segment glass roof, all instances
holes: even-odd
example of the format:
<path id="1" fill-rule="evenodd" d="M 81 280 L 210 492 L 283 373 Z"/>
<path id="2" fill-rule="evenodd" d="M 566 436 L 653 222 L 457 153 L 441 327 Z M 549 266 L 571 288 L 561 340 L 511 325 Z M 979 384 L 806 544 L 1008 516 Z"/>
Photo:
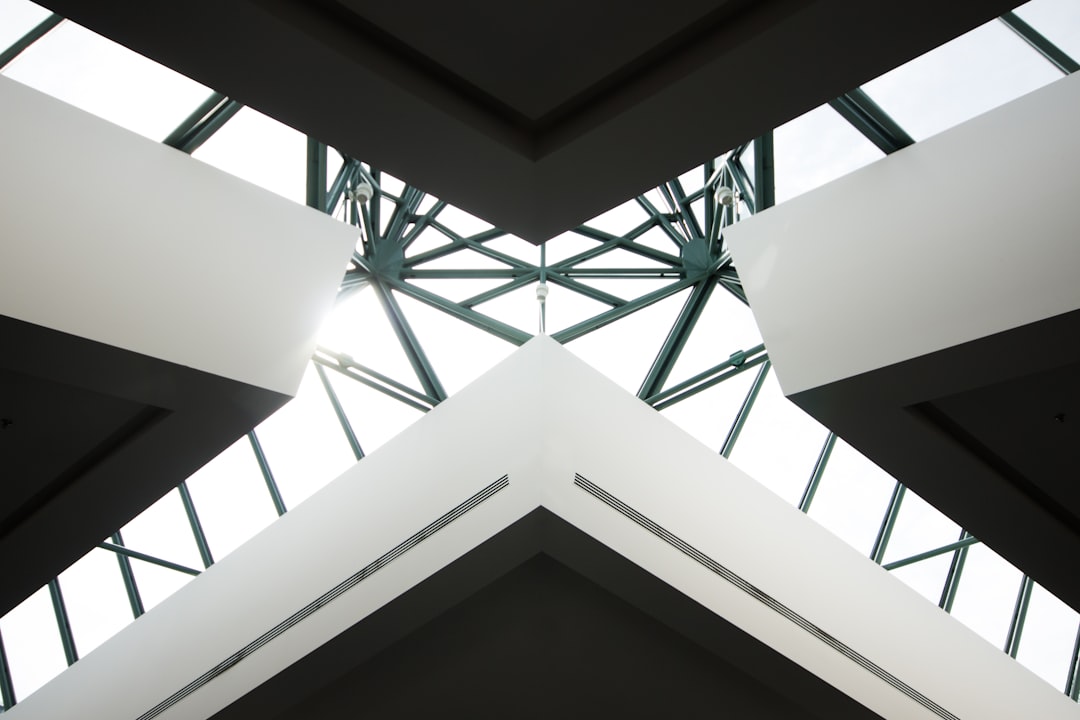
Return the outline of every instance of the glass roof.
<path id="1" fill-rule="evenodd" d="M 537 248 L 331 147 L 327 152 L 325 212 L 362 228 L 362 238 L 296 398 L 0 620 L 0 677 L 5 708 L 26 696 L 345 470 L 505 357 L 541 328 L 536 286 L 546 280 L 545 332 L 895 575 L 899 579 L 1075 699 L 1074 669 L 1080 616 L 785 399 L 776 381 L 723 240 L 722 228 L 757 210 L 755 156 L 764 145 L 758 140 L 698 167 Z M 1025 38 L 1003 20 L 988 24 L 774 130 L 776 202 L 787 200 L 1063 76 L 1039 49 L 1040 43 L 1080 56 L 1080 7 L 1070 0 L 1035 0 L 1015 11 L 1036 33 Z M 131 130 L 190 152 L 194 157 L 302 204 L 308 196 L 308 138 L 289 128 L 65 20 L 4 65 L 0 72 Z M 49 12 L 23 0 L 0 0 L 0 53 L 50 18 Z M 875 134 L 849 117 L 853 107 L 887 131 Z M 728 209 L 714 199 L 720 185 L 733 189 L 736 202 Z M 355 189 L 366 181 L 375 191 L 368 204 L 355 202 Z"/>

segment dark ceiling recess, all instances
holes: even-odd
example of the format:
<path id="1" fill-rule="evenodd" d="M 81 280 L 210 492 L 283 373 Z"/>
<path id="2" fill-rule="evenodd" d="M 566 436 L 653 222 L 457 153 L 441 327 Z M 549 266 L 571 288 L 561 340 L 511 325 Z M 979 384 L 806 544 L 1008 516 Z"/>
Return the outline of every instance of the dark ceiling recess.
<path id="1" fill-rule="evenodd" d="M 213 716 L 215 720 L 292 717 L 338 718 L 360 711 L 373 717 L 568 718 L 625 717 L 716 717 L 868 719 L 879 716 L 545 509 L 536 510 Z"/>
<path id="2" fill-rule="evenodd" d="M 0 335 L 4 340 L 4 352 L 0 356 L 0 532 L 0 555 L 3 559 L 3 581 L 0 585 L 0 617 L 208 461 L 288 399 L 280 394 L 0 315 Z"/>
<path id="3" fill-rule="evenodd" d="M 912 0 L 899 13 L 894 6 L 855 0 L 701 0 L 672 4 L 618 3 L 612 0 L 503 3 L 497 0 L 426 4 L 280 0 L 209 0 L 149 5 L 138 0 L 45 0 L 51 9 L 205 84 L 536 244 L 567 230 L 637 194 L 837 96 L 1011 8 L 1011 0 L 964 3 Z"/>
<path id="4" fill-rule="evenodd" d="M 1080 309 L 794 394 L 791 399 L 998 553 L 1071 606 L 1080 611 L 1080 576 L 1066 559 L 1080 555 L 1080 484 L 1076 483 L 1080 442 L 1080 423 L 1072 422 L 1080 403 Z"/>

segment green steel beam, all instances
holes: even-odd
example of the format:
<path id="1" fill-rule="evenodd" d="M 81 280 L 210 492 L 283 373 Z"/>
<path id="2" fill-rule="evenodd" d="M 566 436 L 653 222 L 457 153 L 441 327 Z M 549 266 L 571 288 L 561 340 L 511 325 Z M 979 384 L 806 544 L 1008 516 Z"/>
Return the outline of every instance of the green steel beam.
<path id="1" fill-rule="evenodd" d="M 0 54 L 0 69 L 4 68 L 23 52 L 62 22 L 64 18 L 56 14 L 51 14 L 17 40 Z"/>
<path id="2" fill-rule="evenodd" d="M 466 308 L 472 308 L 485 302 L 495 299 L 515 290 L 538 281 L 541 273 L 539 270 L 529 272 L 516 278 L 510 282 L 498 286 L 487 291 L 482 292 L 464 300 L 460 301 L 460 305 Z"/>
<path id="3" fill-rule="evenodd" d="M 318 347 L 316 352 L 326 356 L 317 355 L 312 358 L 315 363 L 334 370 L 347 377 L 382 393 L 408 406 L 425 413 L 438 404 L 437 400 L 404 385 L 388 377 L 357 363 L 347 356 Z"/>
<path id="4" fill-rule="evenodd" d="M 185 481 L 178 485 L 179 494 L 195 541 L 204 567 L 209 568 L 214 562 L 206 536 L 199 520 L 195 506 Z"/>
<path id="5" fill-rule="evenodd" d="M 439 402 L 446 399 L 447 395 L 427 357 L 391 290 L 378 280 L 374 280 L 371 284 L 396 335 L 425 393 Z"/>
<path id="6" fill-rule="evenodd" d="M 360 444 L 329 379 L 321 363 L 315 362 L 314 365 L 321 382 L 334 410 L 336 416 L 357 461 L 363 459 L 364 453 Z"/>
<path id="7" fill-rule="evenodd" d="M 735 186 L 737 186 L 741 194 L 743 202 L 746 203 L 748 209 L 751 215 L 755 213 L 757 209 L 754 194 L 754 186 L 740 160 L 733 158 L 728 160 L 727 164 Z"/>
<path id="8" fill-rule="evenodd" d="M 327 202 L 327 175 L 328 171 L 327 146 L 313 137 L 307 136 L 306 190 L 306 205 L 325 213 Z"/>
<path id="9" fill-rule="evenodd" d="M 230 99 L 220 93 L 214 93 L 161 142 L 164 144 L 191 155 L 244 106 L 238 102 Z"/>
<path id="10" fill-rule="evenodd" d="M 134 619 L 145 613 L 145 609 L 136 582 L 129 558 L 116 552 L 116 556 Z M 123 538 L 119 530 L 112 534 L 111 538 L 114 544 L 120 546 L 124 545 Z"/>
<path id="11" fill-rule="evenodd" d="M 970 542 L 955 548 L 954 552 L 938 606 L 950 614 L 957 594 L 968 552 Z M 958 544 L 963 543 L 967 540 L 974 540 L 966 530 L 961 530 Z"/>
<path id="12" fill-rule="evenodd" d="M 153 564 L 168 569 L 176 571 L 193 576 L 198 576 L 202 571 L 149 555 L 117 544 L 106 542 L 100 542 L 97 547 L 113 552 L 119 555 Z"/>
<path id="13" fill-rule="evenodd" d="M 72 665 L 79 659 L 70 623 L 70 619 L 66 609 L 58 578 L 54 578 L 47 583 L 67 664 Z"/>
<path id="14" fill-rule="evenodd" d="M 1070 74 L 1080 70 L 1080 65 L 1066 53 L 1013 12 L 1010 11 L 1002 15 L 999 19 L 1064 74 Z"/>
<path id="15" fill-rule="evenodd" d="M 1070 663 L 1064 693 L 1075 701 L 1080 700 L 1080 623 L 1078 627 L 1070 660 Z"/>
<path id="16" fill-rule="evenodd" d="M 919 562 L 951 552 L 957 552 L 980 542 L 978 539 L 965 533 L 961 533 L 961 539 L 952 543 L 899 560 L 882 565 L 887 570 L 892 570 Z"/>
<path id="17" fill-rule="evenodd" d="M 548 280 L 552 283 L 563 287 L 584 296 L 615 308 L 625 306 L 628 301 L 616 296 L 570 278 L 559 272 L 548 269 L 545 273 Z"/>
<path id="18" fill-rule="evenodd" d="M 694 280 L 683 278 L 664 287 L 635 299 L 619 307 L 609 310 L 556 333 L 550 337 L 562 344 L 569 342 L 646 307 L 677 293 L 694 284 Z"/>
<path id="19" fill-rule="evenodd" d="M 762 344 L 748 351 L 736 351 L 728 359 L 717 365 L 644 400 L 648 404 L 658 411 L 687 399 L 722 382 L 768 361 L 768 356 Z"/>
<path id="20" fill-rule="evenodd" d="M 256 460 L 275 509 L 279 517 L 286 513 L 286 507 L 264 451 L 255 431 L 251 430 L 247 435 Z"/>
<path id="21" fill-rule="evenodd" d="M 616 246 L 647 258 L 675 267 L 681 267 L 682 261 L 680 257 L 645 245 L 633 242 L 631 238 L 636 238 L 656 225 L 651 218 L 640 225 L 625 236 L 619 236 L 585 225 L 575 228 L 573 232 L 588 238 L 606 243 L 610 242 Z M 574 265 L 602 254 L 613 248 L 605 247 L 602 252 L 593 253 L 593 249 L 559 262 L 557 266 L 561 268 Z"/>
<path id="22" fill-rule="evenodd" d="M 881 564 L 893 531 L 907 488 L 899 482 L 896 482 L 872 548 L 870 557 L 876 564 Z"/>
<path id="23" fill-rule="evenodd" d="M 773 206 L 775 202 L 775 160 L 773 132 L 771 130 L 754 140 L 754 190 L 755 194 L 754 199 L 755 212 L 759 212 Z"/>
<path id="24" fill-rule="evenodd" d="M 514 327 L 471 309 L 452 302 L 441 296 L 416 286 L 399 280 L 389 279 L 383 279 L 387 284 L 405 294 L 440 310 L 467 323 L 509 342 L 515 345 L 521 345 L 528 341 L 533 336 Z"/>
<path id="25" fill-rule="evenodd" d="M 809 480 L 798 505 L 799 509 L 804 513 L 808 513 L 828 464 L 829 459 L 834 448 L 837 438 L 835 433 L 829 432 L 816 461 Z"/>
<path id="26" fill-rule="evenodd" d="M 1019 649 L 1033 586 L 1033 580 L 1025 574 L 1021 581 L 1009 628 L 1004 650 L 1009 656 L 1015 659 Z"/>
<path id="27" fill-rule="evenodd" d="M 637 196 L 636 201 L 645 211 L 650 217 L 656 225 L 658 225 L 677 247 L 681 248 L 687 242 L 687 238 L 681 234 L 675 229 L 667 215 L 659 212 L 645 196 Z"/>
<path id="28" fill-rule="evenodd" d="M 723 443 L 720 453 L 724 458 L 729 458 L 732 452 L 766 379 L 768 373 L 771 367 L 771 362 L 767 360 L 760 367 L 756 376 L 749 390 Z"/>
<path id="29" fill-rule="evenodd" d="M 829 102 L 830 106 L 870 141 L 886 154 L 890 154 L 915 143 L 914 139 L 905 131 L 875 102 L 859 87 Z"/>
<path id="30" fill-rule="evenodd" d="M 641 385 L 637 394 L 640 399 L 650 398 L 658 394 L 663 388 L 697 322 L 708 303 L 716 284 L 711 277 L 701 278 L 692 291 L 672 326 Z"/>
<path id="31" fill-rule="evenodd" d="M 0 709 L 7 710 L 13 707 L 17 701 L 10 671 L 10 666 L 6 654 L 2 634 L 0 634 Z"/>

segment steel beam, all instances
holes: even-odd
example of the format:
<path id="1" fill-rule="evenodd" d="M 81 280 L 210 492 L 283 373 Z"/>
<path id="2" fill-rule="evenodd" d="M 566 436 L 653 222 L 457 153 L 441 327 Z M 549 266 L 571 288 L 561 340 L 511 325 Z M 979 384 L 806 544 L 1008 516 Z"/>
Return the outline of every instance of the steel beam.
<path id="1" fill-rule="evenodd" d="M 247 435 L 256 460 L 267 488 L 274 507 L 279 517 L 285 514 L 286 508 L 278 487 L 263 449 L 255 431 L 251 430 Z"/>
<path id="2" fill-rule="evenodd" d="M 640 387 L 637 396 L 642 399 L 653 397 L 662 390 L 697 322 L 708 303 L 716 284 L 711 277 L 701 278 L 692 291 L 671 328 Z"/>
<path id="3" fill-rule="evenodd" d="M 79 659 L 70 623 L 70 619 L 67 612 L 58 578 L 54 578 L 47 583 L 61 640 L 67 664 L 72 665 Z"/>
<path id="4" fill-rule="evenodd" d="M 890 154 L 915 143 L 914 139 L 905 131 L 875 102 L 859 87 L 829 102 L 830 106 L 876 146 L 886 154 Z"/>
<path id="5" fill-rule="evenodd" d="M 64 18 L 54 13 L 47 17 L 17 40 L 0 54 L 0 69 L 4 68 L 23 52 L 62 22 Z"/>
<path id="6" fill-rule="evenodd" d="M 373 280 L 371 284 L 396 335 L 425 393 L 439 402 L 446 399 L 447 395 L 427 357 L 391 290 L 378 280 Z"/>
<path id="7" fill-rule="evenodd" d="M 357 461 L 363 459 L 364 453 L 360 444 L 329 379 L 321 363 L 315 362 L 314 366 L 334 410 L 336 416 Z"/>
<path id="8" fill-rule="evenodd" d="M 771 367 L 771 362 L 767 360 L 761 366 L 749 390 L 723 443 L 720 453 L 724 458 L 729 458 L 761 390 Z"/>
<path id="9" fill-rule="evenodd" d="M 178 485 L 179 494 L 193 534 L 204 568 L 209 568 L 214 562 L 208 543 L 188 488 L 185 481 Z"/>
<path id="10" fill-rule="evenodd" d="M 835 433 L 829 432 L 817 459 L 809 480 L 797 507 L 804 513 L 808 513 L 821 481 L 837 439 Z"/>
<path id="11" fill-rule="evenodd" d="M 97 547 L 116 553 L 118 555 L 139 560 L 165 568 L 193 576 L 198 576 L 202 572 L 196 569 L 149 555 L 117 544 L 106 542 L 100 542 Z"/>
<path id="12" fill-rule="evenodd" d="M 230 99 L 220 93 L 214 93 L 190 115 L 171 133 L 162 142 L 164 144 L 191 155 L 244 106 L 238 102 Z"/>
<path id="13" fill-rule="evenodd" d="M 999 19 L 1059 70 L 1065 74 L 1070 74 L 1080 70 L 1080 65 L 1066 53 L 1027 23 L 1014 12 L 1010 11 L 1002 15 Z"/>
<path id="14" fill-rule="evenodd" d="M 140 617 L 145 611 L 131 565 L 129 557 L 116 552 L 116 556 L 134 619 Z M 123 547 L 124 543 L 119 529 L 110 536 L 115 545 Z"/>

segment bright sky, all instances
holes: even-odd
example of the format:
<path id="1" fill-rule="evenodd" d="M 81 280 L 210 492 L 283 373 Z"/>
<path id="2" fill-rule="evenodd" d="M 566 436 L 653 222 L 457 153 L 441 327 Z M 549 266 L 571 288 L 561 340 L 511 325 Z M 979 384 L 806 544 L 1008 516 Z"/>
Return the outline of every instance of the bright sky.
<path id="1" fill-rule="evenodd" d="M 3 74 L 153 139 L 161 140 L 211 91 L 66 21 L 3 70 Z M 917 141 L 1060 78 L 1060 73 L 996 20 L 863 86 Z M 297 398 L 256 429 L 287 507 L 293 507 L 355 462 L 316 370 L 310 366 Z M 791 503 L 797 505 L 828 432 L 784 398 L 771 372 L 730 460 Z M 190 478 L 188 484 L 215 558 L 220 559 L 277 517 L 246 437 Z M 783 202 L 881 158 L 883 154 L 826 105 L 775 130 L 777 202 Z M 295 201 L 304 202 L 305 137 L 286 126 L 245 107 L 193 156 Z M 841 441 L 837 444 L 809 514 L 860 551 L 869 554 L 895 481 Z M 566 346 L 630 392 L 636 392 L 690 291 L 686 290 L 570 343 Z M 452 394 L 513 351 L 513 346 L 400 293 L 396 297 L 448 392 Z M 89 652 L 133 619 L 114 554 L 97 548 L 59 576 L 80 656 Z M 324 326 L 319 343 L 412 387 L 420 387 L 373 291 L 364 288 L 344 298 Z M 66 667 L 46 587 L 0 620 L 0 627 L 18 698 L 23 698 Z M 999 648 L 1003 645 L 1022 574 L 981 544 L 970 548 L 953 615 Z M 762 341 L 750 310 L 723 289 L 715 290 L 668 382 L 668 387 Z M 1063 687 L 1077 630 L 1078 614 L 1036 585 L 1018 659 L 1057 688 Z M 196 569 L 202 566 L 178 493 L 172 492 L 121 530 L 128 547 Z M 372 452 L 422 414 L 334 371 L 326 372 L 366 454 Z M 752 370 L 663 411 L 667 417 L 713 449 L 719 449 L 754 376 Z M 908 491 L 884 560 L 894 561 L 956 541 L 961 528 Z M 1016 12 L 1075 58 L 1080 58 L 1080 4 L 1070 0 L 1034 0 Z M 549 334 L 604 311 L 605 305 L 553 285 L 547 302 Z M 527 286 L 476 309 L 530 333 L 537 330 L 535 287 Z M 947 554 L 893 571 L 897 578 L 937 604 L 952 555 Z M 133 560 L 138 588 L 148 610 L 192 578 L 181 573 Z M 6 47 L 49 13 L 24 0 L 0 0 L 0 49 Z M 426 280 L 413 283 L 457 302 L 498 285 L 502 280 Z M 633 199 L 588 223 L 613 234 L 623 234 L 648 218 Z M 591 287 L 628 298 L 638 297 L 669 282 L 655 279 L 593 280 Z M 568 233 L 547 243 L 548 265 L 594 246 L 596 241 Z M 467 250 L 424 265 L 431 269 L 506 267 L 497 261 Z M 449 207 L 437 219 L 463 237 L 489 229 L 489 224 Z M 507 235 L 485 245 L 532 264 L 540 263 L 540 249 Z M 593 262 L 594 267 L 649 268 L 657 264 L 623 250 Z M 428 229 L 410 249 L 411 256 L 446 243 L 446 237 Z M 677 255 L 678 249 L 656 229 L 638 242 Z M 704 171 L 694 167 L 680 178 L 688 194 L 703 187 Z M 383 191 L 400 196 L 403 184 L 383 175 Z M 655 207 L 667 207 L 660 191 L 645 195 Z M 388 218 L 394 202 L 384 199 L 383 218 Z M 331 177 L 341 158 L 331 150 Z"/>

